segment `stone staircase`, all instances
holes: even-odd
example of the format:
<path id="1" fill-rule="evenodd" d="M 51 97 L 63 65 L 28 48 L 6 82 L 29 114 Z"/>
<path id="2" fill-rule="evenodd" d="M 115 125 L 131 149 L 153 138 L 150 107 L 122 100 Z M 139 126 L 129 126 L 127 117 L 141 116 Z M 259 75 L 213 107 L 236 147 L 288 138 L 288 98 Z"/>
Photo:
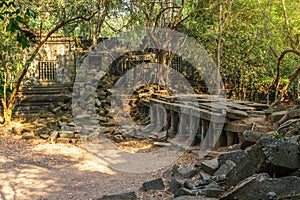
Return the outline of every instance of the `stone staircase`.
<path id="1" fill-rule="evenodd" d="M 51 111 L 51 110 L 55 104 L 64 103 L 68 102 L 72 96 L 73 84 L 51 84 L 53 85 L 41 86 L 27 86 L 22 88 L 18 94 L 16 104 L 13 113 L 14 116 L 47 112 Z M 0 108 L 2 115 L 2 104 Z"/>

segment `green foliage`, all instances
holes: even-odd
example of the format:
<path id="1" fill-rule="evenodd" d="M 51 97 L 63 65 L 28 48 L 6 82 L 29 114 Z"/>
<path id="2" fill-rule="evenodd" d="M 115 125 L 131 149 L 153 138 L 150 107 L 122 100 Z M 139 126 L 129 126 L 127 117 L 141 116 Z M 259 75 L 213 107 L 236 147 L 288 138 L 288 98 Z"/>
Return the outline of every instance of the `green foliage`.
<path id="1" fill-rule="evenodd" d="M 2 95 L 5 90 L 7 97 L 11 92 L 13 88 L 13 84 L 20 71 L 22 68 L 22 61 L 26 55 L 25 56 L 24 52 L 26 48 L 30 47 L 30 43 L 28 39 L 25 35 L 22 28 L 26 27 L 29 20 L 34 14 L 32 10 L 28 8 L 21 10 L 20 5 L 17 5 L 15 1 L 10 1 L 0 0 L 0 19 L 1 17 L 0 28 L 1 32 L 0 39 L 0 69 L 1 73 L 0 80 L 0 95 Z"/>
<path id="2" fill-rule="evenodd" d="M 284 134 L 281 134 L 277 132 L 276 131 L 273 135 L 273 138 L 276 139 L 282 140 L 286 137 L 285 136 Z"/>
<path id="3" fill-rule="evenodd" d="M 247 1 L 243 0 L 227 1 L 222 2 L 222 25 L 221 70 L 221 75 L 227 77 L 229 84 L 229 88 L 233 89 L 237 87 L 238 75 L 240 78 L 240 87 L 249 90 L 263 90 L 267 91 L 269 87 L 273 82 L 277 66 L 277 58 L 283 50 L 291 48 L 287 41 L 287 36 L 282 6 L 280 1 L 270 1 L 264 0 L 260 1 L 252 0 Z M 199 1 L 197 4 L 189 3 L 190 9 L 197 9 L 184 24 L 189 34 L 194 37 L 207 49 L 211 56 L 216 58 L 217 40 L 217 36 L 219 24 L 218 20 L 219 8 L 219 1 Z M 299 14 L 299 10 L 300 5 L 298 0 L 290 0 L 286 3 L 289 16 L 290 26 L 295 33 L 299 33 L 300 27 Z M 281 67 L 282 86 L 286 81 L 290 74 L 299 61 L 299 56 L 292 56 L 285 57 Z"/>

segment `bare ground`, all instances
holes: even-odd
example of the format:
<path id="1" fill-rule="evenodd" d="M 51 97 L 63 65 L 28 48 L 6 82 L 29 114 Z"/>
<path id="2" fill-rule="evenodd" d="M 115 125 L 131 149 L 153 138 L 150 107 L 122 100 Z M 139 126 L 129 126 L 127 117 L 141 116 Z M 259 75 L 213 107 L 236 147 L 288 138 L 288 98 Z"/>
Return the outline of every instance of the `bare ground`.
<path id="1" fill-rule="evenodd" d="M 158 171 L 154 173 L 139 174 L 120 172 L 109 168 L 97 162 L 93 156 L 81 147 L 69 144 L 50 144 L 42 140 L 32 140 L 28 141 L 20 139 L 19 136 L 4 135 L 0 133 L 0 198 L 4 200 L 13 199 L 67 199 L 96 199 L 106 195 L 135 191 L 140 199 L 147 199 L 151 197 L 154 199 L 172 199 L 172 195 L 165 191 L 157 192 L 143 192 L 141 188 L 143 182 L 159 177 L 161 177 L 162 171 Z"/>

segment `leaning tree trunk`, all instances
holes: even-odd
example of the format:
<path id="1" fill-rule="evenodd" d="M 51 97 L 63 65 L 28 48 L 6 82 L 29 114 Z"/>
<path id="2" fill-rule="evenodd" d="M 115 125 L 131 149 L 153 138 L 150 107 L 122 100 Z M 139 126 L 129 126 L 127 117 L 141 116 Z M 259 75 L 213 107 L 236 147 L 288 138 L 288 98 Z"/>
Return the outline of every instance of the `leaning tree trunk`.
<path id="1" fill-rule="evenodd" d="M 281 101 L 284 100 L 284 97 L 287 92 L 287 91 L 289 87 L 297 77 L 300 73 L 300 64 L 299 64 L 289 77 L 288 83 L 285 85 L 281 91 L 280 95 L 280 99 Z"/>

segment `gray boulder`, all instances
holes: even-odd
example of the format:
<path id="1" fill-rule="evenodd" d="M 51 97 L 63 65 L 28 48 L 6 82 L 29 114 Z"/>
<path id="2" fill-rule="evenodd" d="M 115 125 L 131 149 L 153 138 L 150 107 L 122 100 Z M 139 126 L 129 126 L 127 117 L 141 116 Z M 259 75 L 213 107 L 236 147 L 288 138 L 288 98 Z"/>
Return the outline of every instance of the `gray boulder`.
<path id="1" fill-rule="evenodd" d="M 268 174 L 265 173 L 261 174 L 256 174 L 244 180 L 237 185 L 234 189 L 227 192 L 223 195 L 221 199 L 224 200 L 238 199 L 241 200 L 247 200 L 258 199 L 299 199 L 300 195 L 300 177 L 290 176 L 278 178 L 271 178 Z"/>
<path id="2" fill-rule="evenodd" d="M 163 173 L 163 177 L 166 178 L 174 178 L 185 179 L 190 178 L 194 176 L 198 173 L 198 171 L 196 167 L 191 165 L 183 166 L 179 166 L 175 164 L 165 172 Z"/>
<path id="3" fill-rule="evenodd" d="M 285 176 L 296 170 L 300 167 L 300 161 L 299 146 L 291 143 L 274 139 L 264 138 L 261 139 L 247 151 L 244 157 L 236 167 L 228 173 L 227 179 L 226 183 L 228 187 L 233 186 L 245 179 L 255 174 L 260 173 L 267 173 L 273 177 L 274 176 L 276 177 Z"/>
<path id="4" fill-rule="evenodd" d="M 261 138 L 266 136 L 266 134 L 261 132 L 258 132 L 250 130 L 245 130 L 247 131 L 244 131 L 240 139 L 241 139 L 240 146 L 241 149 L 245 149 L 250 146 L 254 144 Z"/>
<path id="5" fill-rule="evenodd" d="M 221 166 L 225 164 L 227 160 L 231 160 L 232 161 L 236 164 L 238 164 L 240 161 L 245 155 L 245 151 L 241 150 L 235 150 L 237 151 L 232 151 L 224 153 L 219 155 L 217 159 L 218 159 L 218 163 L 220 167 Z"/>
<path id="6" fill-rule="evenodd" d="M 161 178 L 160 178 L 153 180 L 143 183 L 143 188 L 145 191 L 154 190 L 164 190 L 165 188 L 163 181 Z"/>

